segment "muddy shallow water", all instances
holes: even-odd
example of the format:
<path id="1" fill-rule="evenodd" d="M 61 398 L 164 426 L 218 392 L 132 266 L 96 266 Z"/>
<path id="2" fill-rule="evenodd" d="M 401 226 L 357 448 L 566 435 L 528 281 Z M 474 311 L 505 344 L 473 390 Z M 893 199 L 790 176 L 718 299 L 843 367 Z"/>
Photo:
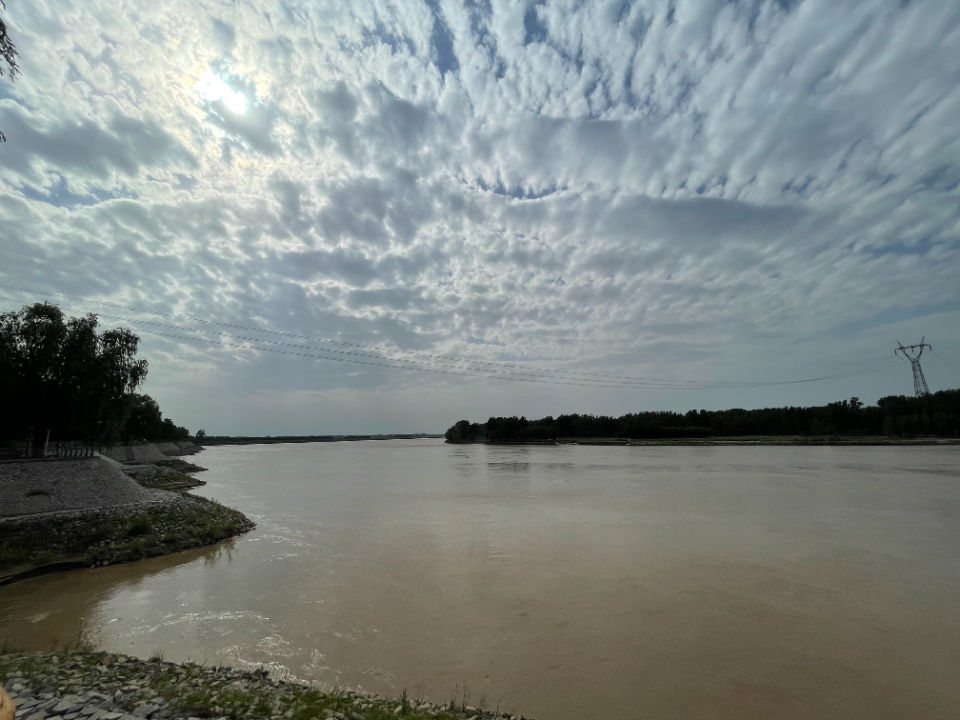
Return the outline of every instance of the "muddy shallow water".
<path id="1" fill-rule="evenodd" d="M 0 642 L 39 648 L 86 639 L 101 648 L 148 656 L 161 649 L 167 659 L 260 664 L 320 683 L 444 701 L 454 698 L 552 720 L 579 718 L 952 718 L 960 700 L 960 447 L 459 447 L 426 440 L 211 448 L 199 457 L 208 485 L 199 492 L 244 511 L 259 523 L 257 530 L 222 546 L 120 566 L 50 575 L 0 588 Z"/>

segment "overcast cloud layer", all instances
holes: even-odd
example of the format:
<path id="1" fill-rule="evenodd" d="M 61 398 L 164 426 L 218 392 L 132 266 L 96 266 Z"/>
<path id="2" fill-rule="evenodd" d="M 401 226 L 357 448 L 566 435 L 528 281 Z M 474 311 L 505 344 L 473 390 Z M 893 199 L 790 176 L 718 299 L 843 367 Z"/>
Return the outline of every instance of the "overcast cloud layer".
<path id="1" fill-rule="evenodd" d="M 481 420 L 492 414 L 545 414 L 822 403 L 855 395 L 866 401 L 913 390 L 909 366 L 891 355 L 896 340 L 932 342 L 937 354 L 924 364 L 932 390 L 960 384 L 960 3 L 933 0 L 909 2 L 520 2 L 464 7 L 461 2 L 164 2 L 9 0 L 6 18 L 22 57 L 22 78 L 0 85 L 0 243 L 0 308 L 46 299 L 138 330 L 152 368 L 145 388 L 178 423 L 222 433 L 440 431 L 460 417 Z M 729 389 L 698 386 L 702 381 L 771 382 L 841 376 L 814 383 Z M 655 378 L 668 386 L 607 387 L 599 375 Z M 523 371 L 537 383 L 508 380 Z"/>

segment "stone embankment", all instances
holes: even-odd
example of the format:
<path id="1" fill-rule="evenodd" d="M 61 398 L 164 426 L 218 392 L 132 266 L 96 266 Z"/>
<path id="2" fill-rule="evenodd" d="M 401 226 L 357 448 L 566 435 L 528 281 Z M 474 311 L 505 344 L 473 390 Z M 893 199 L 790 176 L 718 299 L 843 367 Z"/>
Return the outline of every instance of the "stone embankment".
<path id="1" fill-rule="evenodd" d="M 90 509 L 55 515 L 56 523 L 48 515 L 11 518 L 0 522 L 0 585 L 44 572 L 81 567 L 101 566 L 163 555 L 212 544 L 251 530 L 256 524 L 239 512 L 207 499 L 176 492 L 156 490 L 156 499 L 132 507 Z"/>
<path id="2" fill-rule="evenodd" d="M 103 565 L 145 558 L 211 544 L 251 530 L 256 525 L 241 513 L 204 498 L 171 492 L 203 484 L 171 467 L 148 465 L 122 465 L 108 458 L 95 457 L 78 459 L 55 459 L 0 462 L 0 585 L 42 572 L 88 566 Z"/>
<path id="3" fill-rule="evenodd" d="M 155 443 L 141 442 L 117 445 L 105 450 L 103 454 L 121 463 L 151 463 L 164 461 L 171 457 L 177 457 L 201 452 L 202 447 L 189 442 L 176 443 L 170 442 L 163 442 Z"/>
<path id="4" fill-rule="evenodd" d="M 326 692 L 312 686 L 271 677 L 266 671 L 243 671 L 230 668 L 165 662 L 158 658 L 143 660 L 119 654 L 82 652 L 18 653 L 0 651 L 0 679 L 18 706 L 16 720 L 160 720 L 212 718 L 239 720 L 250 718 L 279 718 L 285 720 L 393 720 L 398 717 L 413 720 L 523 720 L 522 717 L 451 702 L 443 707 L 405 697 L 390 699 L 347 691 Z"/>
<path id="5" fill-rule="evenodd" d="M 174 467 L 163 465 L 143 464 L 145 465 L 127 465 L 122 468 L 123 472 L 143 487 L 170 490 L 183 490 L 206 485 L 204 481 L 196 479 L 184 473 L 198 471 L 204 469 L 197 466 L 192 466 L 188 469 L 178 470 Z M 185 462 L 184 465 L 191 465 Z"/>
<path id="6" fill-rule="evenodd" d="M 48 513 L 72 512 L 109 507 L 128 506 L 155 501 L 155 493 L 134 482 L 116 465 L 97 457 L 78 459 L 53 459 L 10 461 L 0 462 L 0 518 Z"/>

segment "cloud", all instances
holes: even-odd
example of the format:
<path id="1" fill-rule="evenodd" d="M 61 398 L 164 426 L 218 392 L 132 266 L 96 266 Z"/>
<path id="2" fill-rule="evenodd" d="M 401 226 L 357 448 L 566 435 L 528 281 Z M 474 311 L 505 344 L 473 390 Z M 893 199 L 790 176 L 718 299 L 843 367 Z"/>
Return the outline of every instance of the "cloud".
<path id="1" fill-rule="evenodd" d="M 5 168 L 30 179 L 36 179 L 42 167 L 51 167 L 102 180 L 115 171 L 129 177 L 135 177 L 143 167 L 171 165 L 192 165 L 192 156 L 170 134 L 156 124 L 121 115 L 108 118 L 104 126 L 91 120 L 64 120 L 44 128 L 34 127 L 31 117 L 20 108 L 5 101 L 0 110 L 0 122 L 12 141 L 4 156 Z"/>
<path id="2" fill-rule="evenodd" d="M 619 3 L 469 5 L 439 0 L 420 5 L 268 3 L 261 8 L 63 2 L 10 8 L 10 23 L 24 53 L 24 77 L 0 86 L 0 124 L 10 139 L 0 150 L 1 282 L 129 306 L 376 347 L 385 352 L 446 354 L 486 363 L 508 360 L 596 372 L 694 378 L 830 374 L 886 352 L 881 333 L 910 323 L 959 358 L 960 338 L 946 321 L 958 304 L 960 113 L 960 7 L 934 0 L 841 4 L 824 1 L 679 4 Z M 234 392 L 276 384 L 295 405 L 298 386 L 374 393 L 393 382 L 432 386 L 458 408 L 476 403 L 473 381 L 271 353 L 251 341 L 217 337 L 207 344 L 158 337 L 146 343 L 177 368 L 154 391 L 210 429 L 218 424 L 180 386 L 193 366 L 211 383 L 218 371 Z M 896 390 L 885 375 L 865 377 L 847 393 L 869 398 Z M 523 414 L 556 413 L 546 394 L 516 390 Z M 635 400 L 709 407 L 718 398 L 640 394 Z M 766 404 L 807 401 L 795 388 L 748 401 Z M 316 409 L 317 428 L 338 432 L 337 418 Z M 281 431 L 276 417 L 252 421 L 249 431 Z M 585 411 L 603 412 L 623 401 L 613 393 Z"/>

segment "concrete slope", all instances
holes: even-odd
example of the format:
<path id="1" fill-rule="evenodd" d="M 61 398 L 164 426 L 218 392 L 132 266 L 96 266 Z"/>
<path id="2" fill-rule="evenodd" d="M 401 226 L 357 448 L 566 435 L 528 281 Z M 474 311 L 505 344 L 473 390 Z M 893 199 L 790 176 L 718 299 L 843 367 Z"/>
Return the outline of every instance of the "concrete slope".
<path id="1" fill-rule="evenodd" d="M 170 442 L 161 442 L 156 444 L 157 449 L 166 456 L 171 457 L 175 457 L 183 454 L 180 448 L 176 443 Z"/>
<path id="2" fill-rule="evenodd" d="M 157 494 L 142 487 L 112 464 L 98 457 L 80 459 L 60 460 L 50 459 L 0 462 L 0 518 L 21 515 L 108 507 L 154 500 Z"/>
<path id="3" fill-rule="evenodd" d="M 158 449 L 157 445 L 153 443 L 147 443 L 136 445 L 119 445 L 105 451 L 105 454 L 122 463 L 150 463 L 167 459 L 166 455 Z"/>

